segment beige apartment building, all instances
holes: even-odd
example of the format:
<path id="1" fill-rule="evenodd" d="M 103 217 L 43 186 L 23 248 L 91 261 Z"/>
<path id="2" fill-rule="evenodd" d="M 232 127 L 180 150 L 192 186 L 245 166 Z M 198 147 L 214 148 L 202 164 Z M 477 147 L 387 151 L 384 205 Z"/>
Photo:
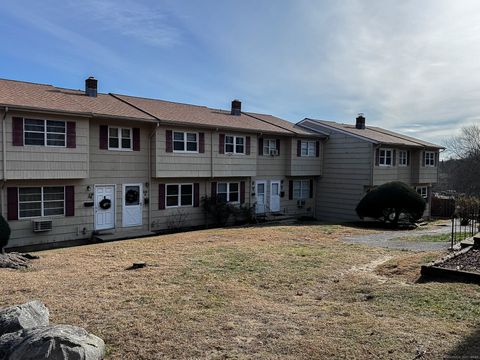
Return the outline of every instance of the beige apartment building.
<path id="1" fill-rule="evenodd" d="M 12 232 L 9 247 L 65 245 L 86 242 L 97 236 L 107 239 L 125 238 L 182 228 L 203 227 L 208 220 L 201 206 L 201 198 L 213 195 L 230 203 L 254 206 L 257 215 L 309 216 L 328 221 L 357 220 L 353 210 L 366 190 L 385 181 L 398 180 L 409 182 L 428 198 L 432 184 L 436 182 L 439 147 L 423 142 L 396 134 L 369 128 L 353 130 L 338 124 L 306 119 L 296 125 L 271 115 L 243 112 L 241 101 L 233 100 L 231 109 L 225 110 L 122 95 L 97 93 L 97 79 L 88 78 L 83 91 L 9 80 L 0 80 L 1 150 L 0 176 L 2 180 L 0 210 L 11 226 Z"/>

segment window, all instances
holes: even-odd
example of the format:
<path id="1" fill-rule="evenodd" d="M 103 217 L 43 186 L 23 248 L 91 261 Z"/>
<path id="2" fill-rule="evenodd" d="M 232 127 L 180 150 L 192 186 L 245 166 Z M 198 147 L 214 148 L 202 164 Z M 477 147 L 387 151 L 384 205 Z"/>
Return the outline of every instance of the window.
<path id="1" fill-rule="evenodd" d="M 434 167 L 435 165 L 435 152 L 431 151 L 426 151 L 425 154 L 425 166 L 430 167 Z"/>
<path id="2" fill-rule="evenodd" d="M 380 148 L 379 151 L 379 165 L 382 166 L 391 166 L 392 164 L 392 150 L 390 149 L 384 149 Z"/>
<path id="3" fill-rule="evenodd" d="M 225 135 L 225 153 L 236 154 L 245 154 L 245 137 L 237 136 L 231 136 L 227 135 L 226 137 Z"/>
<path id="4" fill-rule="evenodd" d="M 408 151 L 402 150 L 400 150 L 399 153 L 399 166 L 408 166 Z"/>
<path id="5" fill-rule="evenodd" d="M 315 141 L 301 141 L 301 156 L 307 156 L 309 157 L 317 155 L 315 153 Z"/>
<path id="6" fill-rule="evenodd" d="M 24 187 L 19 189 L 19 199 L 18 203 L 19 207 L 19 218 L 25 218 L 56 215 L 64 215 L 65 203 L 65 187 Z"/>
<path id="7" fill-rule="evenodd" d="M 416 189 L 417 193 L 421 195 L 424 199 L 427 199 L 428 197 L 428 187 L 426 186 L 417 186 Z"/>
<path id="8" fill-rule="evenodd" d="M 296 180 L 298 181 L 293 181 L 293 198 L 296 199 L 304 199 L 309 198 L 310 194 L 310 181 L 308 180 Z"/>
<path id="9" fill-rule="evenodd" d="M 61 147 L 65 147 L 66 143 L 66 123 L 62 121 L 41 120 L 35 119 L 24 119 L 24 144 L 27 145 L 56 146 Z"/>
<path id="10" fill-rule="evenodd" d="M 109 149 L 124 150 L 132 150 L 132 128 L 125 128 L 109 127 Z"/>
<path id="11" fill-rule="evenodd" d="M 220 201 L 227 202 L 238 202 L 240 198 L 239 197 L 239 183 L 218 183 L 217 186 L 217 197 Z"/>
<path id="12" fill-rule="evenodd" d="M 183 132 L 173 132 L 173 148 L 174 152 L 198 152 L 198 138 L 197 133 Z"/>
<path id="13" fill-rule="evenodd" d="M 264 139 L 263 142 L 263 155 L 276 155 L 278 150 L 277 147 L 277 141 L 274 139 Z"/>
<path id="14" fill-rule="evenodd" d="M 166 207 L 193 206 L 193 184 L 166 184 Z"/>

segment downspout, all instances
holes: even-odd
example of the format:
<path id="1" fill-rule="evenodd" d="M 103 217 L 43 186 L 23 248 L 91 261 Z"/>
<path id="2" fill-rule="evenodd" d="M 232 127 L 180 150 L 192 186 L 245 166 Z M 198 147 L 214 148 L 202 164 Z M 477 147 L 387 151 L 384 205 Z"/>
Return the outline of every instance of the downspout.
<path id="1" fill-rule="evenodd" d="M 6 105 L 4 115 L 2 119 L 2 153 L 3 169 L 3 173 L 1 189 L 0 213 L 3 217 L 4 211 L 4 200 L 5 198 L 4 193 L 4 189 L 7 179 L 7 169 L 6 148 L 7 148 L 6 143 L 6 119 L 8 111 L 8 107 Z"/>
<path id="2" fill-rule="evenodd" d="M 148 206 L 148 229 L 151 233 L 152 229 L 152 201 L 151 196 L 153 183 L 152 185 L 152 153 L 151 155 L 152 148 L 152 144 L 151 144 L 153 136 L 155 135 L 159 127 L 160 123 L 158 121 L 154 130 L 153 130 L 149 136 L 148 149 L 148 172 L 149 182 L 148 197 L 149 201 Z"/>

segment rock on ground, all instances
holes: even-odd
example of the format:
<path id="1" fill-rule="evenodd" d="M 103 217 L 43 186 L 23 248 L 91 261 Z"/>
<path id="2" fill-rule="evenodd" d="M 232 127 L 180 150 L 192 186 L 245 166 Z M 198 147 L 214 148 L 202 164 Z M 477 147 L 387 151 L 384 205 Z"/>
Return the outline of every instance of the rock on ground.
<path id="1" fill-rule="evenodd" d="M 33 256 L 29 254 L 25 254 L 14 252 L 10 253 L 0 254 L 0 268 L 9 268 L 16 269 L 29 268 L 30 266 L 29 261 L 33 259 L 38 259 L 38 256 Z"/>
<path id="2" fill-rule="evenodd" d="M 7 333 L 11 333 L 30 328 L 49 325 L 49 311 L 43 303 L 37 300 L 24 304 L 0 309 L 0 336 L 1 336 Z"/>
<path id="3" fill-rule="evenodd" d="M 51 325 L 22 330 L 17 332 L 4 335 L 0 338 L 0 360 L 41 360 L 45 359 L 52 360 L 102 360 L 105 352 L 105 345 L 103 340 L 94 335 L 90 334 L 82 328 L 68 325 Z"/>

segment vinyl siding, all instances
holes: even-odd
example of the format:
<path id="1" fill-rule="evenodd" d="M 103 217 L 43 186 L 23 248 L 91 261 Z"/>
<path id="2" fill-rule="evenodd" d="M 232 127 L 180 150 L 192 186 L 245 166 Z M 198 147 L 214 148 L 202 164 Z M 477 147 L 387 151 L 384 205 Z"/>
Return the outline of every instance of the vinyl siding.
<path id="1" fill-rule="evenodd" d="M 435 167 L 429 167 L 423 166 L 423 151 L 418 151 L 414 153 L 416 154 L 412 154 L 412 164 L 415 164 L 413 173 L 412 174 L 412 183 L 436 183 L 438 180 L 438 165 L 436 162 Z"/>
<path id="2" fill-rule="evenodd" d="M 324 146 L 323 165 L 323 174 L 318 180 L 318 190 L 316 194 L 316 215 L 318 219 L 326 221 L 354 221 L 359 219 L 354 209 L 363 196 L 365 191 L 365 186 L 371 185 L 371 168 L 373 160 L 371 156 L 373 147 L 370 143 L 339 133 L 332 133 L 329 139 Z"/>
<path id="3" fill-rule="evenodd" d="M 282 177 L 286 175 L 287 169 L 287 164 L 290 158 L 290 153 L 291 145 L 290 147 L 291 138 L 283 138 L 272 136 L 264 136 L 264 140 L 271 139 L 273 140 L 280 139 L 280 153 L 278 156 L 262 155 L 257 155 L 257 165 L 256 176 L 260 178 L 266 176 L 277 176 Z M 257 150 L 256 154 L 258 154 L 258 139 L 257 142 Z"/>
<path id="4" fill-rule="evenodd" d="M 322 171 L 323 147 L 323 142 L 316 139 L 291 138 L 289 146 L 289 157 L 287 160 L 287 169 L 286 176 L 317 176 L 322 175 Z M 310 157 L 301 157 L 297 156 L 297 140 L 319 141 L 319 157 L 314 156 Z"/>
<path id="5" fill-rule="evenodd" d="M 84 118 L 75 118 L 50 115 L 37 115 L 17 113 L 8 113 L 6 121 L 6 138 L 7 180 L 16 179 L 20 180 L 25 179 L 79 179 L 88 177 L 88 162 L 89 130 L 88 120 Z M 76 122 L 76 148 L 25 145 L 23 146 L 13 146 L 12 141 L 12 117 L 26 117 L 34 119 L 72 121 Z"/>

